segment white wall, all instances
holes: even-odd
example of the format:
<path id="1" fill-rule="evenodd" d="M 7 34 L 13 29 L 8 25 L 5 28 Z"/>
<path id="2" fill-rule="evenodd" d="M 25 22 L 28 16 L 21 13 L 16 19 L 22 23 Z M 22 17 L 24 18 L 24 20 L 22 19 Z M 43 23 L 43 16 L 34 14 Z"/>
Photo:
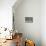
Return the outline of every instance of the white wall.
<path id="1" fill-rule="evenodd" d="M 40 18 L 41 14 L 41 0 L 23 0 L 23 2 L 15 9 L 14 7 L 15 13 L 14 11 L 15 21 L 15 28 L 19 31 L 17 32 L 22 32 L 23 33 L 25 38 L 28 37 L 26 38 L 31 39 L 35 41 L 36 42 L 36 46 L 42 46 L 40 45 L 41 43 L 41 33 L 40 35 L 41 31 L 41 22 Z M 33 17 L 33 23 L 25 23 L 25 17 Z"/>
<path id="2" fill-rule="evenodd" d="M 41 37 L 42 39 L 41 38 L 42 42 L 42 46 L 46 46 L 46 0 L 42 0 L 41 5 Z"/>
<path id="3" fill-rule="evenodd" d="M 13 4 L 17 1 L 15 0 L 0 0 L 0 27 L 6 27 L 10 29 L 12 28 L 12 8 Z"/>

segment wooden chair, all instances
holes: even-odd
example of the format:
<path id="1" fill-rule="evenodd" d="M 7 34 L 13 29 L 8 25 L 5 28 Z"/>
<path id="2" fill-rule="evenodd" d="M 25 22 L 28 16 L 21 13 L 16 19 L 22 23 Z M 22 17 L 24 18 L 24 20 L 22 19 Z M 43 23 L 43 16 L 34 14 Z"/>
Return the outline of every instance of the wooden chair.
<path id="1" fill-rule="evenodd" d="M 14 40 L 15 38 L 16 46 L 21 46 L 22 44 L 22 33 L 15 33 Z"/>

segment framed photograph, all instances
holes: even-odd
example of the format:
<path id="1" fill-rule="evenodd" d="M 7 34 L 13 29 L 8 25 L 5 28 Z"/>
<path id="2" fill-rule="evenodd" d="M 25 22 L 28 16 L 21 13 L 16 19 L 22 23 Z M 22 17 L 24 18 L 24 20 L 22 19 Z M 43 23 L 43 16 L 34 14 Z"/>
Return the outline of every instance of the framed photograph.
<path id="1" fill-rule="evenodd" d="M 33 23 L 33 17 L 25 17 L 25 23 Z"/>

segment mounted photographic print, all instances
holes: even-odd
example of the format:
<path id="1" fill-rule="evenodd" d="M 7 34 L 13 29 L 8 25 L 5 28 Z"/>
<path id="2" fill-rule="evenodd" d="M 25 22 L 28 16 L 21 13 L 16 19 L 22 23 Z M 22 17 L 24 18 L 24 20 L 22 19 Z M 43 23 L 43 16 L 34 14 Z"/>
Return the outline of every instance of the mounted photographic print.
<path id="1" fill-rule="evenodd" d="M 25 17 L 25 23 L 33 23 L 33 17 Z"/>

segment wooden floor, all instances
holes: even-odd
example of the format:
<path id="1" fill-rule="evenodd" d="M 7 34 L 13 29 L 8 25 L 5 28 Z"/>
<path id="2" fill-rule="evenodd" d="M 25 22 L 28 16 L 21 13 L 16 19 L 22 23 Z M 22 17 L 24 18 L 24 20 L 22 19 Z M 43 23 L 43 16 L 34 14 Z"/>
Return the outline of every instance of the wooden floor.
<path id="1" fill-rule="evenodd" d="M 2 43 L 0 46 L 16 46 L 15 43 L 15 39 L 11 40 L 6 40 L 6 42 Z"/>

